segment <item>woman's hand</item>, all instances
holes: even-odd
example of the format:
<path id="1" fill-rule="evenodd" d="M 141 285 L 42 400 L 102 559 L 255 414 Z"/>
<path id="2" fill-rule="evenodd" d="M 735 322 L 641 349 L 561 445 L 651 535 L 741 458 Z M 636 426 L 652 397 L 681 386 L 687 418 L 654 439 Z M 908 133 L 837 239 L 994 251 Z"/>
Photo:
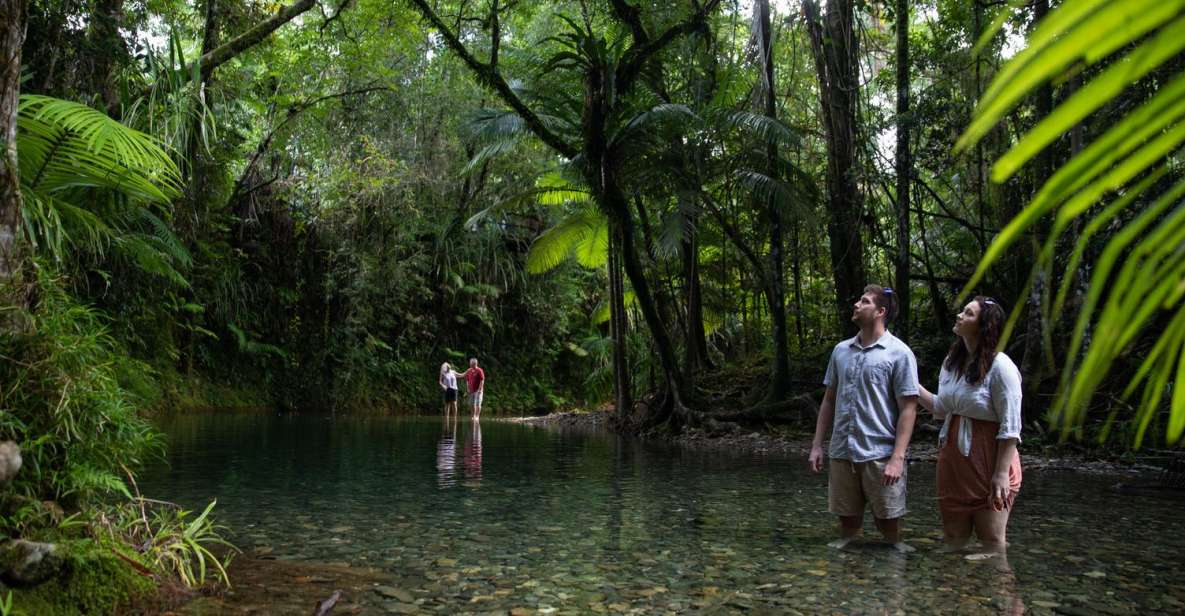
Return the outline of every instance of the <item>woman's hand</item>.
<path id="1" fill-rule="evenodd" d="M 1008 505 L 1007 499 L 1010 489 L 1009 473 L 1006 471 L 1002 473 L 998 472 L 994 473 L 991 483 L 991 493 L 989 497 L 990 504 L 995 511 L 999 512 L 1005 510 Z"/>

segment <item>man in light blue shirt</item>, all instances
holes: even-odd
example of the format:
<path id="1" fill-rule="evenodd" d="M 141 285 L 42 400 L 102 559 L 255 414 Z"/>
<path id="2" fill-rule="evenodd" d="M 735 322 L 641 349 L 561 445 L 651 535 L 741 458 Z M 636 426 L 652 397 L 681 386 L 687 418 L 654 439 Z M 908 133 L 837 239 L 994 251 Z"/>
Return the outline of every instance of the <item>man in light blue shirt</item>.
<path id="1" fill-rule="evenodd" d="M 823 469 L 823 439 L 830 427 L 832 432 L 829 450 L 829 510 L 840 519 L 840 538 L 828 545 L 842 549 L 861 532 L 865 507 L 871 503 L 876 525 L 886 540 L 902 551 L 913 551 L 900 538 L 900 520 L 906 513 L 906 480 L 905 457 L 915 421 L 919 389 L 916 360 L 910 348 L 886 330 L 886 325 L 897 313 L 897 301 L 892 289 L 869 284 L 854 307 L 852 319 L 860 328 L 860 334 L 838 344 L 833 350 L 824 380 L 827 389 L 818 417 L 809 462 L 812 471 L 819 472 Z"/>

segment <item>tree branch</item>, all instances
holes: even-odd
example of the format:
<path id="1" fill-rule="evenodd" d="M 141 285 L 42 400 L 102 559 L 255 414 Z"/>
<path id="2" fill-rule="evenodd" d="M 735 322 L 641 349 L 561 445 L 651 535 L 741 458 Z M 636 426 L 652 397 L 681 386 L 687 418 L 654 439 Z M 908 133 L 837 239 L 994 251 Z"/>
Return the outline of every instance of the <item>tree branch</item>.
<path id="1" fill-rule="evenodd" d="M 502 100 L 521 117 L 531 131 L 543 142 L 562 155 L 570 159 L 576 157 L 579 152 L 577 148 L 564 140 L 547 128 L 539 116 L 524 103 L 513 91 L 507 82 L 495 68 L 480 62 L 468 51 L 458 38 L 436 14 L 425 0 L 411 0 L 421 14 L 439 33 L 446 43 L 472 71 L 479 82 L 495 91 Z"/>
<path id="2" fill-rule="evenodd" d="M 344 11 L 349 7 L 353 0 L 342 0 L 342 1 L 337 10 L 332 15 L 327 17 L 318 28 L 319 35 L 323 35 L 325 30 L 335 21 L 339 19 Z"/>
<path id="3" fill-rule="evenodd" d="M 201 74 L 207 76 L 217 67 L 264 40 L 267 36 L 299 15 L 311 9 L 318 0 L 298 0 L 297 2 L 280 10 L 272 17 L 260 23 L 246 32 L 205 54 L 196 62 L 199 66 Z M 173 80 L 165 80 L 152 85 L 160 92 L 165 92 L 173 87 Z M 194 62 L 186 68 L 186 74 L 192 74 Z M 152 88 L 141 94 L 146 96 Z"/>
<path id="4" fill-rule="evenodd" d="M 635 36 L 634 44 L 626 51 L 616 73 L 617 89 L 621 92 L 627 92 L 647 61 L 679 37 L 704 27 L 708 15 L 716 8 L 720 0 L 711 0 L 688 19 L 670 28 L 653 40 L 647 37 L 636 14 L 637 8 L 625 6 L 621 9 L 627 12 L 626 20 Z M 618 4 L 624 4 L 623 0 L 613 0 L 615 11 Z M 645 39 L 638 40 L 635 25 Z M 631 18 L 628 14 L 632 8 L 633 14 Z M 627 21 L 632 18 L 635 23 Z"/>
<path id="5" fill-rule="evenodd" d="M 324 101 L 378 91 L 391 91 L 388 86 L 371 86 L 322 96 L 295 104 L 287 109 L 284 119 L 270 130 L 260 142 L 235 184 L 228 202 L 232 204 L 239 198 L 263 186 L 254 187 L 249 191 L 244 192 L 243 188 L 257 162 L 269 148 L 272 141 L 277 133 L 300 113 Z M 272 183 L 268 181 L 264 185 Z"/>

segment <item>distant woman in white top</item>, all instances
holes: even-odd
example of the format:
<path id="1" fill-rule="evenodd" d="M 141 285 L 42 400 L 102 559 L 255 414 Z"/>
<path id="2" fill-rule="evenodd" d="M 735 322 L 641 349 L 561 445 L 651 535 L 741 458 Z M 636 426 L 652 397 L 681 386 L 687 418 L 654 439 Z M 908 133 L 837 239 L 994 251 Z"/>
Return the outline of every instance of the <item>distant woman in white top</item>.
<path id="1" fill-rule="evenodd" d="M 1022 473 L 1017 445 L 1020 440 L 1022 391 L 1020 371 L 1008 356 L 996 350 L 1005 322 L 1005 311 L 992 297 L 976 296 L 957 316 L 953 331 L 959 337 L 951 347 L 941 369 L 937 395 L 920 387 L 920 403 L 944 423 L 941 429 L 936 488 L 946 544 L 952 550 L 962 549 L 974 531 L 982 545 L 982 553 L 968 558 L 1004 553 L 1006 546 L 1006 525 L 1021 483 Z"/>
<path id="2" fill-rule="evenodd" d="M 457 378 L 458 374 L 452 368 L 449 363 L 445 362 L 441 367 L 438 383 L 443 391 L 444 407 L 444 413 L 446 416 L 450 413 L 457 413 L 457 405 L 458 393 Z"/>

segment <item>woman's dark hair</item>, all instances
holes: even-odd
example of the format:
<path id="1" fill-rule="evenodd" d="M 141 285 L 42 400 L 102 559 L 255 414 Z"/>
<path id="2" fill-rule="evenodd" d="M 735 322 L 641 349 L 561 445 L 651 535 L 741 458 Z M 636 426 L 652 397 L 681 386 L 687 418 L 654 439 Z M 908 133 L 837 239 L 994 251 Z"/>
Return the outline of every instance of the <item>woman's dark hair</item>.
<path id="1" fill-rule="evenodd" d="M 944 367 L 952 372 L 958 377 L 966 376 L 967 382 L 974 384 L 982 382 L 991 368 L 1006 319 L 1005 313 L 1001 305 L 990 297 L 976 296 L 973 301 L 977 302 L 979 309 L 977 320 L 979 331 L 979 343 L 973 358 L 961 339 L 956 339 L 952 345 L 944 362 Z"/>

